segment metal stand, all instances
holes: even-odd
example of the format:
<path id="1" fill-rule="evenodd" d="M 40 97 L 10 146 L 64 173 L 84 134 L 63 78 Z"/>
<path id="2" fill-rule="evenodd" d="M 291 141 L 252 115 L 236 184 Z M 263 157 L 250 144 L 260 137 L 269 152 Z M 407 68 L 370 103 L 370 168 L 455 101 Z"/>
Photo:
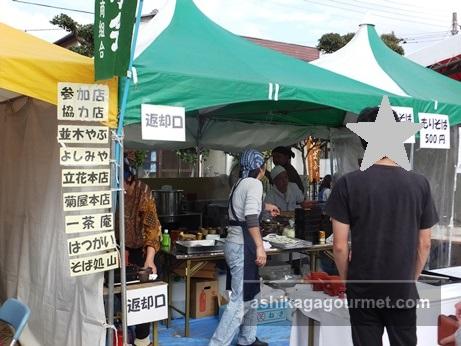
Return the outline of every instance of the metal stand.
<path id="1" fill-rule="evenodd" d="M 114 270 L 110 270 L 108 274 L 108 307 L 107 311 L 108 315 L 108 323 L 111 327 L 114 324 Z M 115 201 L 117 193 L 116 191 L 117 187 L 117 165 L 115 159 L 115 145 L 116 141 L 113 135 L 112 137 L 111 148 L 112 158 L 112 162 L 111 171 L 113 192 L 112 193 L 113 200 Z M 108 344 L 113 346 L 114 334 L 114 329 L 110 328 L 108 330 Z M 115 220 L 115 208 L 112 209 L 113 220 Z"/>
<path id="2" fill-rule="evenodd" d="M 128 93 L 131 82 L 131 72 L 133 64 L 134 55 L 143 6 L 143 0 L 139 0 L 131 48 L 130 55 L 130 59 L 127 73 L 127 77 L 125 77 L 125 83 L 120 111 L 117 133 L 119 144 L 116 148 L 117 155 L 117 159 L 119 163 L 119 182 L 120 186 L 119 195 L 119 234 L 121 261 L 121 266 L 120 270 L 121 274 L 121 288 L 122 310 L 122 320 L 123 346 L 127 345 L 127 313 L 126 290 L 126 274 L 125 251 L 125 227 L 124 204 L 124 191 L 123 187 L 124 171 L 123 142 L 123 130 L 124 118 L 128 96 Z"/>

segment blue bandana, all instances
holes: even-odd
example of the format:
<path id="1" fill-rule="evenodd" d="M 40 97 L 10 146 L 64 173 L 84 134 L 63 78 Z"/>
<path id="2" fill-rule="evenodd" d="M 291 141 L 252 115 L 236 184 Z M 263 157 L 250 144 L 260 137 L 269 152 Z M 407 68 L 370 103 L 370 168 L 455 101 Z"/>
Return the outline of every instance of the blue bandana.
<path id="1" fill-rule="evenodd" d="M 247 178 L 250 171 L 261 167 L 264 163 L 264 158 L 262 154 L 258 151 L 253 149 L 247 149 L 242 153 L 241 157 L 240 162 L 242 173 L 242 178 Z"/>

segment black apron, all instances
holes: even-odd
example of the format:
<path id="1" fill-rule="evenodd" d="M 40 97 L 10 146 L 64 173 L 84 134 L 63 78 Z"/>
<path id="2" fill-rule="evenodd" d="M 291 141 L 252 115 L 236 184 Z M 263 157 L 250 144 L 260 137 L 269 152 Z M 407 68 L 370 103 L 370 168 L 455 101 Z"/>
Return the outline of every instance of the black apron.
<path id="1" fill-rule="evenodd" d="M 254 241 L 248 230 L 246 221 L 239 221 L 232 203 L 234 193 L 237 187 L 243 179 L 241 179 L 233 188 L 229 200 L 229 206 L 234 220 L 229 220 L 229 226 L 238 226 L 242 228 L 244 243 L 244 266 L 243 301 L 248 301 L 253 300 L 256 295 L 260 292 L 260 279 L 258 267 L 255 262 L 256 258 L 256 246 Z M 229 267 L 227 267 L 227 276 L 226 289 L 231 291 L 231 282 L 232 278 Z"/>

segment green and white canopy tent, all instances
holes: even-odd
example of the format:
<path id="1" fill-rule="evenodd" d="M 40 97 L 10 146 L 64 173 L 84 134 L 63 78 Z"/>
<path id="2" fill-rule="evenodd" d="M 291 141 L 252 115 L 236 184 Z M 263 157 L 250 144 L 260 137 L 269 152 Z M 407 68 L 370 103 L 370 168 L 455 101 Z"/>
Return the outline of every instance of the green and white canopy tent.
<path id="1" fill-rule="evenodd" d="M 312 64 L 342 75 L 406 98 L 424 100 L 426 102 L 416 102 L 412 104 L 416 120 L 418 112 L 445 114 L 449 116 L 451 127 L 451 150 L 429 149 L 420 149 L 417 140 L 414 161 L 414 168 L 427 176 L 430 182 L 442 225 L 452 224 L 453 218 L 457 216 L 453 211 L 456 176 L 455 167 L 457 163 L 458 139 L 457 126 L 461 121 L 461 83 L 419 65 L 396 53 L 386 46 L 380 39 L 373 24 L 362 24 L 354 37 L 346 46 L 334 53 L 323 56 Z M 353 168 L 344 161 L 356 163 L 357 153 L 352 151 L 350 143 L 354 141 L 356 136 L 349 138 L 332 138 L 338 151 L 336 155 L 342 166 L 342 174 Z M 448 254 L 443 254 L 440 258 L 447 264 Z M 391 101 L 392 105 L 397 106 L 395 102 Z"/>
<path id="2" fill-rule="evenodd" d="M 461 123 L 461 84 L 440 74 L 419 65 L 393 51 L 381 40 L 372 24 L 362 24 L 352 40 L 343 48 L 331 54 L 324 55 L 317 60 L 312 62 L 312 64 L 355 80 L 383 90 L 387 92 L 404 97 L 425 101 L 412 103 L 415 112 L 430 112 L 449 115 L 451 126 Z M 391 101 L 392 105 L 396 106 L 400 105 Z"/>
<path id="3" fill-rule="evenodd" d="M 378 105 L 383 95 L 388 94 L 393 104 L 412 104 L 420 101 L 376 88 L 333 73 L 293 58 L 256 45 L 223 29 L 208 18 L 198 9 L 192 0 L 170 0 L 165 2 L 151 21 L 141 27 L 135 54 L 134 66 L 135 84 L 130 88 L 124 124 L 127 146 L 173 148 L 197 146 L 232 151 L 251 146 L 262 149 L 295 142 L 310 134 L 328 138 L 328 127 L 342 126 L 346 112 L 358 112 L 364 107 Z M 187 116 L 186 143 L 142 141 L 140 127 L 141 115 L 141 104 L 182 106 L 186 108 Z"/>

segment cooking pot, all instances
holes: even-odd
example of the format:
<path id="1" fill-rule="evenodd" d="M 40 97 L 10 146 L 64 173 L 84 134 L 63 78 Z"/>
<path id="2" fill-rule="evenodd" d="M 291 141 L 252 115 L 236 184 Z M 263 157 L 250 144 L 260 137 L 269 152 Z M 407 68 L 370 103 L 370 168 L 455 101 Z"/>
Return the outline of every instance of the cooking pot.
<path id="1" fill-rule="evenodd" d="M 156 201 L 157 211 L 159 216 L 172 216 L 180 214 L 182 201 L 183 197 L 183 190 L 171 190 L 164 189 L 160 190 L 153 190 L 152 195 Z"/>

